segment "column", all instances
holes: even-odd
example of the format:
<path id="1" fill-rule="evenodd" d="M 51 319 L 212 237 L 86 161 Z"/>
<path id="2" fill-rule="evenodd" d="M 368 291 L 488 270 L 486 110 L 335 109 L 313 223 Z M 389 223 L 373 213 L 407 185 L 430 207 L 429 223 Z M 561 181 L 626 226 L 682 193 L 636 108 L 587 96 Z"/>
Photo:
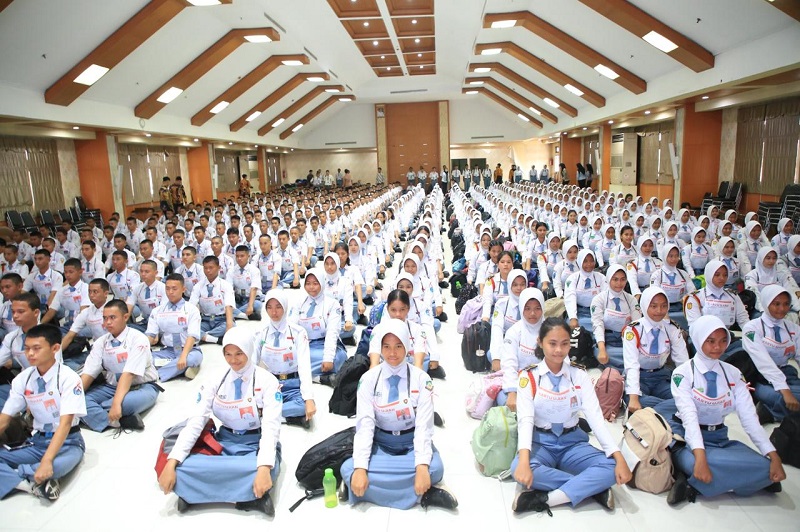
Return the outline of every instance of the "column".
<path id="1" fill-rule="evenodd" d="M 201 202 L 210 201 L 216 198 L 216 192 L 212 184 L 212 167 L 211 150 L 213 146 L 204 141 L 200 147 L 187 149 L 187 159 L 189 174 L 190 185 L 193 193 L 193 202 Z"/>
<path id="2" fill-rule="evenodd" d="M 80 184 L 81 195 L 89 208 L 100 209 L 104 220 L 108 220 L 114 211 L 124 213 L 121 194 L 121 181 L 117 164 L 115 141 L 114 137 L 106 135 L 104 131 L 98 130 L 95 139 L 89 140 L 75 140 L 75 152 Z M 113 154 L 109 153 L 113 148 Z"/>

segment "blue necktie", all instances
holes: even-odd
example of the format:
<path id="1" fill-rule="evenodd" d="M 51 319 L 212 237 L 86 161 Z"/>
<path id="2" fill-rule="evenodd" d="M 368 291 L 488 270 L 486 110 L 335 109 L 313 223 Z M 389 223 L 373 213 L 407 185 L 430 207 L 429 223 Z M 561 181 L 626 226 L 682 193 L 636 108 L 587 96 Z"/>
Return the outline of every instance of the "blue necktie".
<path id="1" fill-rule="evenodd" d="M 506 295 L 508 294 L 507 283 L 507 281 L 501 281 L 500 284 L 501 292 Z"/>
<path id="2" fill-rule="evenodd" d="M 615 305 L 615 311 L 621 311 L 620 300 L 620 298 L 619 297 L 618 297 L 611 298 Z"/>
<path id="3" fill-rule="evenodd" d="M 726 258 L 723 261 L 727 267 L 729 274 L 732 268 L 732 259 L 730 258 Z M 798 259 L 795 259 L 796 264 L 800 265 L 800 262 L 797 261 L 800 260 L 800 258 L 796 258 Z"/>
<path id="4" fill-rule="evenodd" d="M 41 376 L 37 378 L 38 392 L 40 394 L 45 392 L 46 391 L 46 387 L 45 380 Z"/>
<path id="5" fill-rule="evenodd" d="M 8 321 L 12 321 L 13 319 L 11 305 L 9 305 L 8 310 L 8 312 L 6 318 Z"/>
<path id="6" fill-rule="evenodd" d="M 151 289 L 148 287 L 146 287 L 145 290 L 145 299 L 150 299 L 151 295 Z"/>
<path id="7" fill-rule="evenodd" d="M 241 267 L 240 270 L 240 275 L 243 275 L 245 270 L 245 268 Z"/>
<path id="8" fill-rule="evenodd" d="M 556 252 L 552 252 L 552 262 L 555 263 L 557 262 L 558 253 Z"/>
<path id="9" fill-rule="evenodd" d="M 759 250 L 759 246 L 758 242 L 755 242 L 754 245 L 754 251 L 758 252 L 757 251 Z"/>
<path id="10" fill-rule="evenodd" d="M 715 371 L 710 370 L 704 373 L 706 381 L 707 390 L 706 388 L 706 395 L 711 398 L 717 398 L 717 384 L 716 380 L 717 374 Z"/>
<path id="11" fill-rule="evenodd" d="M 47 279 L 46 278 L 46 276 L 42 274 L 40 274 L 39 276 L 38 274 L 38 279 L 41 280 Z"/>
<path id="12" fill-rule="evenodd" d="M 572 263 L 568 263 L 568 265 L 570 272 L 574 272 L 575 270 L 575 265 Z"/>
<path id="13" fill-rule="evenodd" d="M 85 269 L 87 273 L 92 273 L 91 263 L 90 261 L 86 261 L 85 265 Z"/>
<path id="14" fill-rule="evenodd" d="M 115 282 L 120 284 L 122 275 L 119 273 L 117 273 L 115 278 Z"/>
<path id="15" fill-rule="evenodd" d="M 241 400 L 242 398 L 242 387 L 243 381 L 241 377 L 237 377 L 233 382 L 234 386 L 234 400 Z"/>
<path id="16" fill-rule="evenodd" d="M 519 306 L 517 304 L 516 315 L 516 319 L 518 322 L 521 318 Z"/>
<path id="17" fill-rule="evenodd" d="M 702 253 L 703 252 L 703 248 L 702 246 L 698 246 L 696 249 L 696 250 L 698 253 Z"/>
<path id="18" fill-rule="evenodd" d="M 560 381 L 562 377 L 559 375 L 554 375 L 548 372 L 547 375 L 552 385 L 552 391 L 557 392 L 559 388 Z M 551 430 L 556 436 L 560 436 L 563 432 L 563 423 L 551 423 Z"/>
<path id="19" fill-rule="evenodd" d="M 676 273 L 671 273 L 673 274 L 667 273 L 665 272 L 670 284 L 671 285 L 675 285 Z"/>
<path id="20" fill-rule="evenodd" d="M 387 378 L 389 385 L 388 403 L 392 403 L 399 400 L 399 394 L 398 385 L 401 379 L 400 375 L 392 375 Z"/>
<path id="21" fill-rule="evenodd" d="M 273 343 L 273 347 L 279 347 L 280 345 L 280 334 L 282 334 L 278 331 L 276 331 L 273 335 L 274 338 Z"/>
<path id="22" fill-rule="evenodd" d="M 307 312 L 307 317 L 313 317 L 317 305 L 316 300 L 312 299 Z"/>
<path id="23" fill-rule="evenodd" d="M 118 347 L 122 344 L 121 343 L 120 341 L 116 339 L 112 339 L 111 342 L 110 341 L 112 347 Z"/>
<path id="24" fill-rule="evenodd" d="M 208 297 L 212 297 L 214 288 L 212 284 L 208 284 L 207 287 Z"/>
<path id="25" fill-rule="evenodd" d="M 775 339 L 776 342 L 782 342 L 781 333 L 781 327 L 777 325 L 773 326 L 773 327 Z"/>
<path id="26" fill-rule="evenodd" d="M 645 260 L 645 272 L 647 273 L 651 272 L 651 268 L 650 259 L 648 258 L 646 259 Z"/>
<path id="27" fill-rule="evenodd" d="M 794 262 L 796 266 L 800 266 L 800 257 L 796 257 L 795 259 L 794 257 Z"/>
<path id="28" fill-rule="evenodd" d="M 590 278 L 586 278 L 584 288 L 587 289 L 591 289 L 592 285 L 592 279 Z"/>
<path id="29" fill-rule="evenodd" d="M 189 268 L 185 269 L 185 270 L 187 277 L 191 278 L 192 277 L 192 273 L 191 269 L 187 269 Z"/>
<path id="30" fill-rule="evenodd" d="M 662 330 L 655 328 L 651 332 L 653 339 L 650 345 L 649 349 L 649 353 L 655 355 L 659 354 L 659 337 Z"/>
<path id="31" fill-rule="evenodd" d="M 76 291 L 76 287 L 72 286 L 69 287 L 69 292 L 73 292 L 74 293 Z"/>

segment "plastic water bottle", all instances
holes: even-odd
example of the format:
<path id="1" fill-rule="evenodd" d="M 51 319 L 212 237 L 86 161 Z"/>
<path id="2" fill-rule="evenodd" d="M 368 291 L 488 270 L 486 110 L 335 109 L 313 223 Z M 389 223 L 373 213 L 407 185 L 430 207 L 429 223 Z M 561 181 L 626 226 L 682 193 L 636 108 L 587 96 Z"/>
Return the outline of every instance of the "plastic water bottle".
<path id="1" fill-rule="evenodd" d="M 322 482 L 324 491 L 324 500 L 326 508 L 332 508 L 338 506 L 338 501 L 336 479 L 331 468 L 326 468 Z"/>
<path id="2" fill-rule="evenodd" d="M 462 283 L 459 281 L 457 281 L 456 284 L 456 288 L 457 290 L 461 290 L 462 286 Z"/>

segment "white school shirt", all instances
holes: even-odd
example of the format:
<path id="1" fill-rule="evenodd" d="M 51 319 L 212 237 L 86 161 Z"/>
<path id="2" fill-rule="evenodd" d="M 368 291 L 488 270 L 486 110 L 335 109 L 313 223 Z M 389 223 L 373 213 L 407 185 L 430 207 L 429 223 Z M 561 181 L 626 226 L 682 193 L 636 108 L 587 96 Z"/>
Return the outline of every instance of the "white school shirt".
<path id="1" fill-rule="evenodd" d="M 307 295 L 300 305 L 290 307 L 288 321 L 304 328 L 310 341 L 324 338 L 323 357 L 323 362 L 334 362 L 338 339 L 342 321 L 342 310 L 337 300 L 321 292 L 315 299 Z M 313 314 L 308 313 L 313 300 L 316 304 Z"/>
<path id="2" fill-rule="evenodd" d="M 138 274 L 140 273 L 140 269 L 141 265 L 145 260 L 149 260 L 153 261 L 156 265 L 156 276 L 157 280 L 163 279 L 165 275 L 165 267 L 162 261 L 155 257 L 148 259 L 142 257 L 135 263 L 132 269 Z"/>
<path id="3" fill-rule="evenodd" d="M 181 264 L 174 272 L 183 276 L 184 280 L 184 294 L 187 296 L 191 296 L 194 288 L 204 277 L 203 270 L 201 266 L 194 262 L 188 270 L 185 265 Z"/>
<path id="4" fill-rule="evenodd" d="M 519 371 L 524 368 L 541 362 L 536 353 L 536 349 L 538 345 L 538 327 L 535 333 L 531 333 L 522 319 L 515 323 L 506 331 L 500 352 L 501 368 L 503 375 L 503 390 L 507 393 L 516 392 L 519 379 Z M 497 357 L 493 353 L 493 358 Z"/>
<path id="5" fill-rule="evenodd" d="M 173 245 L 167 253 L 167 260 L 172 267 L 173 271 L 177 270 L 182 264 L 181 253 L 188 246 L 184 245 L 179 249 Z"/>
<path id="6" fill-rule="evenodd" d="M 620 335 L 625 326 L 634 321 L 641 319 L 642 315 L 638 301 L 630 294 L 626 292 L 614 293 L 608 287 L 593 298 L 591 304 L 591 311 L 592 329 L 596 342 L 605 342 L 605 330 L 615 330 L 611 327 L 618 327 Z M 616 306 L 613 298 L 620 297 L 620 311 L 616 311 Z M 605 313 L 608 308 L 611 314 Z"/>
<path id="7" fill-rule="evenodd" d="M 282 396 L 279 383 L 275 377 L 262 368 L 252 365 L 240 375 L 229 369 L 224 374 L 206 382 L 200 389 L 192 416 L 187 420 L 185 428 L 181 432 L 168 458 L 182 462 L 187 458 L 211 415 L 221 420 L 222 425 L 234 430 L 250 430 L 261 428 L 261 435 L 255 467 L 266 466 L 274 467 L 275 463 L 276 447 L 279 440 L 282 406 Z M 242 378 L 240 386 L 242 396 L 240 400 L 235 399 L 235 380 Z"/>
<path id="8" fill-rule="evenodd" d="M 211 283 L 204 275 L 201 280 L 193 290 L 189 302 L 193 305 L 199 305 L 202 316 L 225 316 L 225 309 L 228 307 L 235 308 L 235 299 L 232 285 L 230 283 L 219 276 Z M 208 285 L 213 287 L 209 296 Z"/>
<path id="9" fill-rule="evenodd" d="M 66 327 L 71 324 L 80 312 L 81 307 L 87 307 L 91 304 L 88 294 L 88 284 L 80 280 L 73 286 L 67 283 L 58 291 L 49 308 L 56 311 L 63 309 L 65 314 L 64 323 Z"/>
<path id="10" fill-rule="evenodd" d="M 274 375 L 299 373 L 301 397 L 305 401 L 314 399 L 312 384 L 311 363 L 308 337 L 306 331 L 301 327 L 284 320 L 278 329 L 271 323 L 255 335 L 256 360 L 258 365 Z M 279 335 L 276 347 L 275 343 L 275 334 Z"/>
<path id="11" fill-rule="evenodd" d="M 104 264 L 100 257 L 95 254 L 90 260 L 82 256 L 81 258 L 81 262 L 83 270 L 81 278 L 87 284 L 92 280 L 98 278 L 106 279 L 106 269 Z"/>
<path id="12" fill-rule="evenodd" d="M 114 297 L 123 300 L 127 300 L 137 285 L 141 283 L 141 280 L 138 273 L 130 269 L 126 269 L 121 272 L 113 271 L 106 277 Z"/>
<path id="13" fill-rule="evenodd" d="M 577 271 L 569 276 L 565 284 L 564 295 L 564 301 L 567 313 L 568 319 L 577 319 L 577 309 L 578 305 L 584 307 L 591 308 L 592 302 L 595 297 L 607 288 L 607 284 L 605 276 L 595 271 L 587 274 L 585 271 Z M 589 282 L 589 288 L 585 287 L 587 279 Z"/>
<path id="14" fill-rule="evenodd" d="M 161 304 L 151 312 L 147 324 L 146 335 L 153 338 L 160 337 L 161 343 L 167 347 L 172 347 L 177 351 L 182 349 L 186 344 L 189 337 L 194 337 L 195 344 L 201 340 L 201 317 L 198 308 L 181 299 L 175 305 L 165 298 Z"/>
<path id="15" fill-rule="evenodd" d="M 0 327 L 6 331 L 10 332 L 19 328 L 13 320 L 13 316 L 11 308 L 12 301 L 8 300 L 0 304 Z"/>
<path id="16" fill-rule="evenodd" d="M 776 391 L 789 389 L 785 375 L 780 368 L 787 366 L 793 358 L 800 363 L 800 326 L 784 319 L 780 320 L 775 320 L 763 313 L 762 316 L 750 321 L 742 328 L 743 334 L 742 342 L 744 347 L 758 370 L 762 375 Z M 778 327 L 781 332 L 780 341 L 776 339 L 774 327 Z"/>
<path id="17" fill-rule="evenodd" d="M 33 414 L 33 429 L 40 433 L 57 431 L 61 416 L 74 415 L 71 426 L 77 426 L 81 417 L 86 415 L 85 397 L 81 378 L 70 368 L 57 361 L 45 374 L 41 375 L 36 367 L 28 367 L 12 380 L 9 397 L 3 406 L 2 413 L 13 417 L 27 409 Z M 39 378 L 44 380 L 44 392 L 39 392 Z"/>
<path id="18" fill-rule="evenodd" d="M 136 255 L 128 249 L 121 250 L 126 253 L 127 257 L 127 264 L 126 268 L 131 269 L 133 268 L 136 262 Z M 112 264 L 113 252 L 117 250 L 113 248 L 112 252 L 107 255 L 106 263 L 105 266 L 107 270 L 112 268 Z"/>
<path id="19" fill-rule="evenodd" d="M 50 268 L 42 274 L 39 269 L 34 269 L 23 283 L 23 290 L 29 292 L 34 291 L 39 297 L 41 304 L 46 304 L 51 292 L 58 291 L 63 284 L 63 276 L 59 273 Z"/>
<path id="20" fill-rule="evenodd" d="M 257 295 L 260 295 L 262 290 L 261 275 L 258 269 L 251 263 L 249 263 L 242 267 L 237 264 L 227 273 L 226 279 L 233 287 L 235 296 L 248 299 L 252 288 L 258 289 Z"/>
<path id="21" fill-rule="evenodd" d="M 116 386 L 118 382 L 118 375 L 125 373 L 133 373 L 132 385 L 138 385 L 158 381 L 158 373 L 152 361 L 152 355 L 149 341 L 144 334 L 127 326 L 118 337 L 114 338 L 110 333 L 106 333 L 95 341 L 83 369 L 83 374 L 96 378 L 102 373 L 107 383 L 112 386 Z M 120 342 L 119 346 L 112 345 L 114 341 Z"/>
<path id="22" fill-rule="evenodd" d="M 4 365 L 11 359 L 16 366 L 24 369 L 30 366 L 24 351 L 24 334 L 21 328 L 18 327 L 7 334 L 0 345 L 0 366 Z M 64 361 L 60 349 L 56 354 L 56 360 L 59 364 Z"/>
<path id="23" fill-rule="evenodd" d="M 663 367 L 670 358 L 677 365 L 681 364 L 689 358 L 687 347 L 680 328 L 668 320 L 661 321 L 654 328 L 647 319 L 642 319 L 625 327 L 622 334 L 623 340 L 623 354 L 625 378 L 625 389 L 628 394 L 641 395 L 640 384 L 640 370 L 655 370 Z M 652 331 L 658 328 L 658 354 L 651 354 L 650 350 L 654 337 Z"/>
<path id="24" fill-rule="evenodd" d="M 92 339 L 96 340 L 107 332 L 103 327 L 103 310 L 105 303 L 98 309 L 95 305 L 90 303 L 89 306 L 79 313 L 73 322 L 70 331 L 78 335 L 82 332 L 84 328 L 88 327 L 91 332 Z"/>
<path id="25" fill-rule="evenodd" d="M 153 284 L 148 286 L 143 282 L 136 286 L 131 292 L 130 296 L 127 298 L 126 303 L 134 307 L 138 307 L 141 312 L 144 319 L 144 324 L 147 325 L 147 320 L 153 310 L 167 300 L 164 282 L 156 280 Z M 146 297 L 149 287 L 150 297 Z"/>
<path id="26" fill-rule="evenodd" d="M 366 372 L 360 379 L 357 394 L 356 430 L 353 452 L 354 468 L 368 469 L 376 429 L 395 431 L 415 427 L 413 442 L 415 466 L 422 465 L 429 465 L 433 454 L 433 385 L 429 376 L 420 369 L 406 362 L 393 369 L 386 361 Z M 387 404 L 390 387 L 388 377 L 394 374 L 400 377 L 397 387 L 400 397 L 396 403 Z M 396 414 L 395 419 L 390 422 L 393 409 Z"/>

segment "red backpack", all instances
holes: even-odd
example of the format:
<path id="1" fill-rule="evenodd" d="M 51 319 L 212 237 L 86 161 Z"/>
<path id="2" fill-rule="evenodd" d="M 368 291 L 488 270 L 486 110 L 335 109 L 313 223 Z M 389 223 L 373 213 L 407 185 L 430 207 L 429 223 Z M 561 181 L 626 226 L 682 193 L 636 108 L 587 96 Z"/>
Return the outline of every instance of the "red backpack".
<path id="1" fill-rule="evenodd" d="M 603 372 L 595 384 L 595 390 L 604 418 L 608 421 L 613 422 L 617 415 L 621 404 L 624 391 L 624 380 L 619 371 L 608 366 Z"/>

